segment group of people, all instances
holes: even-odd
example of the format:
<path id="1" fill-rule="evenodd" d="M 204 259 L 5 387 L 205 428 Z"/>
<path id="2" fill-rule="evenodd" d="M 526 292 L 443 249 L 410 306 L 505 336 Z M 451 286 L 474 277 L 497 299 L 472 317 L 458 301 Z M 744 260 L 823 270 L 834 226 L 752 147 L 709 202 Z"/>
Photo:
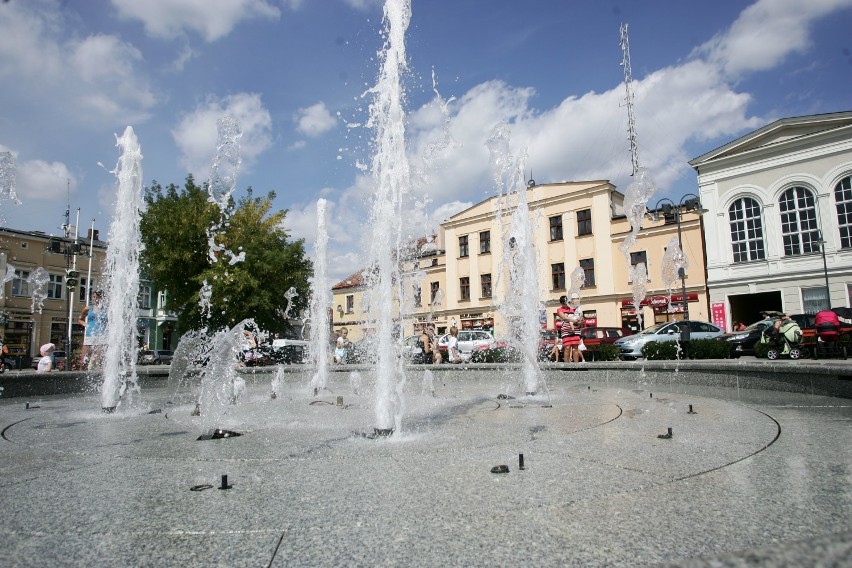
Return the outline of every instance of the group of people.
<path id="1" fill-rule="evenodd" d="M 560 361 L 560 351 L 564 362 L 585 362 L 583 351 L 585 350 L 580 333 L 583 326 L 583 316 L 579 304 L 579 294 L 573 293 L 570 299 L 565 295 L 560 296 L 560 307 L 556 310 L 555 325 L 558 337 L 554 342 L 551 358 Z"/>
<path id="2" fill-rule="evenodd" d="M 438 346 L 436 330 L 434 324 L 428 324 L 418 339 L 418 344 L 423 354 L 423 363 L 428 364 L 443 364 L 443 356 Z M 447 343 L 447 352 L 448 362 L 454 364 L 458 364 L 462 362 L 458 342 L 458 328 L 454 326 L 450 328 Z"/>

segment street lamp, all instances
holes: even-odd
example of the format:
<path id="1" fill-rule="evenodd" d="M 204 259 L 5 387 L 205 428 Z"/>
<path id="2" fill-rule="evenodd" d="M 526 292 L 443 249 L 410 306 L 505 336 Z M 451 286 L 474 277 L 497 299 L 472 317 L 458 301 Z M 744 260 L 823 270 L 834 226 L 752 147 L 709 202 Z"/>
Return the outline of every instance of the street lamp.
<path id="1" fill-rule="evenodd" d="M 823 237 L 821 229 L 818 232 L 819 244 L 823 263 L 825 284 L 826 292 L 827 310 L 831 310 L 831 304 L 829 284 L 827 265 L 825 246 L 826 242 Z"/>
<path id="2" fill-rule="evenodd" d="M 662 210 L 664 218 L 673 214 L 677 227 L 678 245 L 683 255 L 682 229 L 681 225 L 682 221 L 682 213 L 685 211 L 694 211 L 701 215 L 709 210 L 703 209 L 699 197 L 694 194 L 685 194 L 677 204 L 669 198 L 664 198 L 659 200 L 656 205 L 652 217 L 656 222 L 660 220 L 660 210 Z M 685 278 L 685 269 L 681 266 L 677 272 L 681 280 L 681 297 L 683 313 L 683 319 L 688 321 L 689 317 Z"/>

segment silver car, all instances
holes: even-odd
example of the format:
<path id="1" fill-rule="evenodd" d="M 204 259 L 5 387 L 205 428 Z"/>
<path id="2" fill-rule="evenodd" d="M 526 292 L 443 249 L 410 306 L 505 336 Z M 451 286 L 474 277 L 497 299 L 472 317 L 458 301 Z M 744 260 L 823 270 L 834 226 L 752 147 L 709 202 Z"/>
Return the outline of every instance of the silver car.
<path id="1" fill-rule="evenodd" d="M 635 360 L 643 357 L 642 346 L 652 342 L 662 342 L 680 340 L 682 333 L 682 326 L 688 325 L 689 339 L 710 339 L 720 336 L 724 333 L 722 329 L 708 322 L 689 320 L 674 322 L 664 322 L 645 329 L 637 334 L 623 337 L 615 341 L 614 345 L 619 348 L 621 360 Z"/>
<path id="2" fill-rule="evenodd" d="M 460 357 L 463 361 L 469 360 L 473 351 L 482 346 L 487 346 L 495 342 L 493 335 L 490 332 L 482 330 L 462 330 L 458 332 L 458 346 Z M 449 334 L 445 334 L 438 340 L 437 344 L 443 358 L 444 362 L 448 361 L 448 353 L 447 349 Z"/>

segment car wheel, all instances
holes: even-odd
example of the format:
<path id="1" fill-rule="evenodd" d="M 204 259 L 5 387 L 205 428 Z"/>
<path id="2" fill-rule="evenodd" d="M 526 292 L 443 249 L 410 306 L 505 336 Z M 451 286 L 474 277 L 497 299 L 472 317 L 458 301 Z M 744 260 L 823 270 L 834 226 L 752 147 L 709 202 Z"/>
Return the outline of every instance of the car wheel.
<path id="1" fill-rule="evenodd" d="M 777 360 L 779 357 L 779 350 L 774 348 L 772 348 L 767 351 L 767 358 L 770 360 Z"/>

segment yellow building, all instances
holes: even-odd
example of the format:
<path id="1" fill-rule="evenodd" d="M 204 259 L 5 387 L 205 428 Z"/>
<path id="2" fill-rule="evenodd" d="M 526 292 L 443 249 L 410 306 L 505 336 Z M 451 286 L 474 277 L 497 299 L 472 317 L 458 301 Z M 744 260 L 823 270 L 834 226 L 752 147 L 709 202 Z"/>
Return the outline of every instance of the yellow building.
<path id="1" fill-rule="evenodd" d="M 551 328 L 559 297 L 569 290 L 571 273 L 579 266 L 585 275 L 585 284 L 579 293 L 587 326 L 637 327 L 628 259 L 618 249 L 631 230 L 623 211 L 623 196 L 608 180 L 529 185 L 526 192 L 538 269 L 539 295 L 545 311 L 539 316 Z M 460 212 L 443 223 L 434 237 L 420 240 L 401 264 L 404 317 L 400 324 L 403 335 L 415 334 L 427 322 L 434 322 L 440 334 L 454 324 L 463 329 L 492 329 L 498 337 L 508 332 L 497 307 L 507 293 L 506 248 L 510 245 L 508 227 L 517 205 L 517 194 L 502 200 L 494 196 Z M 630 249 L 630 263 L 645 262 L 650 277 L 642 309 L 644 328 L 656 322 L 683 318 L 681 279 L 673 283 L 671 302 L 662 277 L 664 251 L 680 225 L 684 252 L 690 263 L 685 275 L 687 301 L 690 319 L 708 320 L 703 242 L 699 213 L 683 211 L 680 218 L 677 208 L 655 221 L 647 217 L 635 244 Z M 332 287 L 336 309 L 332 323 L 335 331 L 345 324 L 356 339 L 371 329 L 368 313 L 361 312 L 360 299 L 365 289 L 359 277 L 354 276 Z"/>
<path id="2" fill-rule="evenodd" d="M 72 325 L 74 347 L 80 348 L 83 328 L 75 324 L 90 290 L 101 283 L 107 245 L 98 239 L 97 230 L 87 236 L 75 238 L 72 231 L 69 237 L 54 237 L 38 231 L 31 232 L 2 228 L 0 232 L 0 274 L 11 279 L 3 282 L 0 303 L 0 318 L 3 340 L 17 364 L 26 365 L 34 357 L 39 357 L 39 346 L 52 341 L 60 350 L 67 350 L 69 321 Z M 48 280 L 40 312 L 32 297 L 33 285 L 27 280 L 39 266 L 47 270 Z M 73 291 L 67 287 L 70 270 L 77 271 L 76 284 Z M 8 270 L 11 265 L 13 273 Z"/>

